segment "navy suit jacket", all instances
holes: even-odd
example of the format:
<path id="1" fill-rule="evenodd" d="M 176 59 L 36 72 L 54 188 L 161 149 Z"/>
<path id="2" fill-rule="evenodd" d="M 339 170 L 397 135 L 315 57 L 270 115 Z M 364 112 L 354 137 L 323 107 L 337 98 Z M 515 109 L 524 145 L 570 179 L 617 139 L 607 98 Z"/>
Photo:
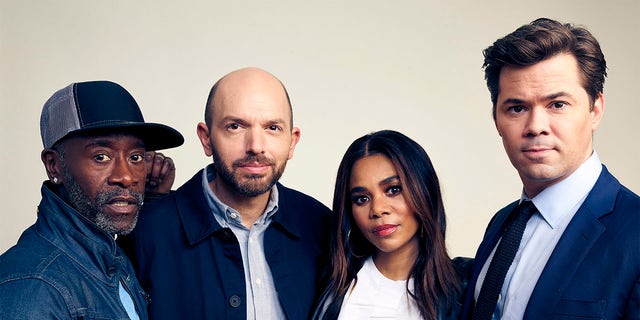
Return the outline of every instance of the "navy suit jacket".
<path id="1" fill-rule="evenodd" d="M 603 169 L 596 183 L 562 235 L 547 263 L 532 293 L 524 314 L 524 319 L 640 319 L 640 197 L 620 184 L 603 164 Z M 470 319 L 474 304 L 474 292 L 480 271 L 504 231 L 506 221 L 517 205 L 517 200 L 499 211 L 492 219 L 486 231 L 484 238 L 477 251 L 471 279 L 465 297 L 463 319 Z"/>
<path id="2" fill-rule="evenodd" d="M 246 289 L 242 257 L 237 239 L 230 229 L 221 227 L 212 214 L 203 190 L 202 170 L 176 191 L 163 199 L 146 203 L 134 233 L 121 242 L 134 264 L 140 283 L 150 296 L 149 319 L 246 319 Z M 288 319 L 308 319 L 313 303 L 321 270 L 328 264 L 328 219 L 331 211 L 318 201 L 306 195 L 278 184 L 279 197 L 278 210 L 264 235 L 265 256 L 271 271 L 280 303 Z"/>

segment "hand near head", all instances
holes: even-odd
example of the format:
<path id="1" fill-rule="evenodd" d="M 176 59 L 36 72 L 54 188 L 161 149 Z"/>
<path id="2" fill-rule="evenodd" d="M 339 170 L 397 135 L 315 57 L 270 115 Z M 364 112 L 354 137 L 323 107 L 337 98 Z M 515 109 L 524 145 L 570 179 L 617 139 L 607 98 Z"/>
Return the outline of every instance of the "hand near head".
<path id="1" fill-rule="evenodd" d="M 147 175 L 145 193 L 150 194 L 166 194 L 170 192 L 175 179 L 175 166 L 173 160 L 169 157 L 165 157 L 162 153 L 151 151 L 145 152 L 145 162 L 147 171 Z"/>

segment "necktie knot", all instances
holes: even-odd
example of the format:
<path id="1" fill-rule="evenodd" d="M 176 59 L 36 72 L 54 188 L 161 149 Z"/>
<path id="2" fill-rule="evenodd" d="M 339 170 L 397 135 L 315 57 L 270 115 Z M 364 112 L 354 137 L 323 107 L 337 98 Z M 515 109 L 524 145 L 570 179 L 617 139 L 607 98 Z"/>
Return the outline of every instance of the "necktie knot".
<path id="1" fill-rule="evenodd" d="M 537 209 L 531 200 L 524 200 L 519 206 L 519 215 L 522 216 L 526 216 L 527 221 L 531 216 L 537 212 Z"/>

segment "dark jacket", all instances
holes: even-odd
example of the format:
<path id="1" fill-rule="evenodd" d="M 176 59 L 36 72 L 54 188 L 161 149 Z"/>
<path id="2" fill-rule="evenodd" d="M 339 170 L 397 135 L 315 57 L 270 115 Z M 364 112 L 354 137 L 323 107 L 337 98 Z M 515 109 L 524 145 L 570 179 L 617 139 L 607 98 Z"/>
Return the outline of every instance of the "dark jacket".
<path id="1" fill-rule="evenodd" d="M 560 239 L 541 274 L 528 302 L 523 319 L 640 319 L 640 197 L 620 184 L 604 166 L 596 183 L 570 222 Z M 464 319 L 470 319 L 474 304 L 474 295 L 475 285 L 483 265 L 501 236 L 509 215 L 517 205 L 517 201 L 499 211 L 491 221 L 476 254 L 476 260 L 466 297 L 464 307 Z"/>
<path id="2" fill-rule="evenodd" d="M 42 199 L 38 209 L 38 220 L 23 233 L 17 244 L 0 257 L 0 319 L 129 319 L 119 297 L 119 281 L 125 288 L 131 295 L 141 320 L 147 319 L 145 296 L 135 277 L 131 264 L 110 235 L 82 216 L 49 189 L 46 184 L 41 188 Z"/>
<path id="3" fill-rule="evenodd" d="M 165 198 L 145 204 L 136 230 L 124 246 L 135 250 L 130 254 L 143 287 L 148 290 L 151 300 L 148 312 L 153 319 L 246 319 L 246 289 L 242 258 L 238 242 L 232 231 L 219 225 L 211 212 L 204 194 L 201 170 L 175 192 Z M 311 310 L 321 266 L 327 263 L 328 251 L 327 225 L 330 211 L 326 206 L 306 195 L 278 184 L 279 196 L 278 210 L 264 236 L 265 255 L 271 271 L 281 305 L 288 319 L 307 319 Z"/>

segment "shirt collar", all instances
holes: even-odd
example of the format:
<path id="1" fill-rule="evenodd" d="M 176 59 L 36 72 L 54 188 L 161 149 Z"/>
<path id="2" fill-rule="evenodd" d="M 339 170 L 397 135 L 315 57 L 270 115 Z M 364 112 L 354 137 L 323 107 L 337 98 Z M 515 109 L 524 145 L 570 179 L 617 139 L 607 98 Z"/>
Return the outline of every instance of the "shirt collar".
<path id="1" fill-rule="evenodd" d="M 238 211 L 224 203 L 216 196 L 209 186 L 209 182 L 213 181 L 216 177 L 216 175 L 212 163 L 203 170 L 203 177 L 202 182 L 208 204 L 217 222 L 223 227 L 229 227 L 230 223 L 241 227 L 242 224 L 241 217 Z M 263 214 L 258 219 L 256 223 L 267 224 L 271 222 L 278 209 L 278 189 L 276 184 L 271 189 L 269 200 Z"/>
<path id="2" fill-rule="evenodd" d="M 602 170 L 601 162 L 595 150 L 592 155 L 573 173 L 565 179 L 546 188 L 532 199 L 528 198 L 523 190 L 521 200 L 522 201 L 531 199 L 541 215 L 544 219 L 552 228 L 556 228 L 561 220 L 563 220 L 563 215 L 572 212 L 571 210 L 579 203 L 583 201 L 595 184 Z"/>

